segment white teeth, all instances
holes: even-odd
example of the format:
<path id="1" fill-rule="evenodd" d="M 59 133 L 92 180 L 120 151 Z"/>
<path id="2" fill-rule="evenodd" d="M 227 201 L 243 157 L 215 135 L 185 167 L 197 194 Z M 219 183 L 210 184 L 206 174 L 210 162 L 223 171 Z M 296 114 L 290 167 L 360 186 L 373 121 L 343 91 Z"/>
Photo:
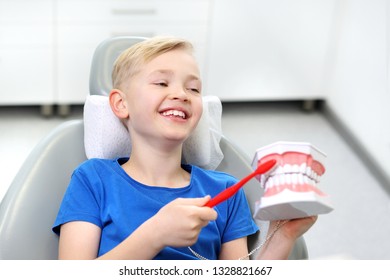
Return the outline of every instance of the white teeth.
<path id="1" fill-rule="evenodd" d="M 170 115 L 182 117 L 184 120 L 185 116 L 185 113 L 181 111 L 175 110 L 169 110 L 164 112 L 163 111 L 162 115 L 167 116 L 172 116 Z"/>
<path id="2" fill-rule="evenodd" d="M 298 174 L 297 173 L 293 173 L 291 177 L 292 177 L 292 183 L 296 185 L 297 183 L 298 185 Z"/>
<path id="3" fill-rule="evenodd" d="M 270 179 L 269 182 L 268 187 L 271 188 L 274 186 L 274 182 L 272 181 L 274 181 L 271 177 L 271 181 Z"/>
<path id="4" fill-rule="evenodd" d="M 286 174 L 286 182 L 288 185 L 292 183 L 292 177 L 291 179 L 292 175 L 291 177 L 292 174 L 288 174 L 287 176 Z"/>
<path id="5" fill-rule="evenodd" d="M 321 176 L 316 173 L 312 168 L 305 163 L 300 164 L 302 165 L 294 164 L 286 164 L 283 166 L 278 166 L 271 174 L 267 175 L 261 175 L 260 180 L 261 186 L 268 188 L 276 187 L 281 186 L 286 184 L 295 186 L 298 185 L 308 184 L 314 186 L 319 182 Z"/>
<path id="6" fill-rule="evenodd" d="M 284 175 L 282 176 L 280 176 L 280 183 L 282 184 L 286 184 L 286 176 Z"/>
<path id="7" fill-rule="evenodd" d="M 298 173 L 300 170 L 300 166 L 296 164 L 292 165 L 292 172 L 294 173 Z"/>
<path id="8" fill-rule="evenodd" d="M 305 163 L 300 164 L 302 165 L 294 164 L 286 164 L 283 166 L 278 166 L 272 173 L 272 175 L 291 174 L 303 174 L 307 176 L 317 182 L 318 182 L 321 176 L 316 173 L 312 168 Z"/>
<path id="9" fill-rule="evenodd" d="M 309 166 L 306 167 L 306 172 L 305 173 L 309 176 L 311 176 L 311 167 Z"/>
<path id="10" fill-rule="evenodd" d="M 298 174 L 298 182 L 299 184 L 303 184 L 304 182 L 304 177 L 306 177 L 302 174 Z"/>
<path id="11" fill-rule="evenodd" d="M 300 169 L 299 172 L 303 174 L 305 173 L 307 165 L 306 167 L 306 163 L 304 163 L 300 165 Z"/>
<path id="12" fill-rule="evenodd" d="M 274 176 L 276 177 L 272 177 L 274 178 L 274 182 L 276 186 L 279 186 L 280 184 L 280 179 L 278 179 L 282 176 Z"/>
<path id="13" fill-rule="evenodd" d="M 273 173 L 278 174 L 283 174 L 284 172 L 284 168 L 282 166 L 278 165 L 277 167 L 273 172 Z"/>
<path id="14" fill-rule="evenodd" d="M 292 165 L 289 164 L 285 164 L 283 167 L 284 172 L 287 173 L 291 173 L 292 171 Z"/>

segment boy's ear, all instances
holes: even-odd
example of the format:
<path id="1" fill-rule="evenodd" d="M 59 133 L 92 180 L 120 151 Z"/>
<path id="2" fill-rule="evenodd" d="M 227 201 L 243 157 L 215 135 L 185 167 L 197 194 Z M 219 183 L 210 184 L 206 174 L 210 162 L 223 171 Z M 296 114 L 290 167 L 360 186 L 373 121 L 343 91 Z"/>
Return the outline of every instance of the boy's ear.
<path id="1" fill-rule="evenodd" d="M 127 107 L 126 97 L 124 93 L 118 89 L 114 89 L 110 91 L 109 99 L 110 105 L 112 110 L 117 117 L 121 119 L 125 119 L 129 117 L 129 113 Z"/>

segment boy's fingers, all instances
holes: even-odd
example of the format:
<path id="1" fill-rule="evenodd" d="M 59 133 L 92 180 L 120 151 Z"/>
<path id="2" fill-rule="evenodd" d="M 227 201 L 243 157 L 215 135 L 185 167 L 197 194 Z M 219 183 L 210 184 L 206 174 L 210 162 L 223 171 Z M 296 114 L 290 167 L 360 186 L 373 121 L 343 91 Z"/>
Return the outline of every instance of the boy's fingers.
<path id="1" fill-rule="evenodd" d="M 178 199 L 178 203 L 180 202 L 181 204 L 190 205 L 199 206 L 199 207 L 203 206 L 210 200 L 210 196 L 208 194 L 207 196 L 199 198 L 186 198 Z"/>
<path id="2" fill-rule="evenodd" d="M 194 206 L 198 209 L 196 211 L 199 218 L 199 219 L 209 222 L 207 221 L 215 220 L 217 217 L 217 213 L 214 209 L 207 207 L 203 207 L 210 199 L 210 198 L 209 194 L 207 196 L 199 198 L 181 198 L 176 200 L 176 203 L 178 203 L 182 205 Z"/>

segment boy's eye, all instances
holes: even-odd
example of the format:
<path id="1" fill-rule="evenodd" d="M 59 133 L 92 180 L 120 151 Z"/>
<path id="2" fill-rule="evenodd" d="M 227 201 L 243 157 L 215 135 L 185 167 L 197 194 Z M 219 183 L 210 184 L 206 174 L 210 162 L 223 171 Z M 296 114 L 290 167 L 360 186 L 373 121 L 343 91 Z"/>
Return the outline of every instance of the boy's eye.
<path id="1" fill-rule="evenodd" d="M 152 85 L 163 87 L 167 87 L 168 85 L 169 84 L 165 81 L 156 81 L 151 83 L 154 84 Z"/>
<path id="2" fill-rule="evenodd" d="M 167 87 L 169 85 L 165 82 L 157 82 L 153 84 L 164 87 Z"/>
<path id="3" fill-rule="evenodd" d="M 200 93 L 200 90 L 196 88 L 189 88 L 190 91 L 192 91 L 196 93 Z"/>

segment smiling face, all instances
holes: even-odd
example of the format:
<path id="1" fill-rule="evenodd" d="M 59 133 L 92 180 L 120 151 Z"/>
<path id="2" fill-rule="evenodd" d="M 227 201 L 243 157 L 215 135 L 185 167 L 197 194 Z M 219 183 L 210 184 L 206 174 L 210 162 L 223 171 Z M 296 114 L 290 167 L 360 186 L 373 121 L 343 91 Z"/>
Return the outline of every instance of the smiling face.
<path id="1" fill-rule="evenodd" d="M 140 68 L 123 86 L 124 100 L 126 104 L 128 116 L 127 124 L 133 141 L 137 141 L 137 139 L 144 139 L 141 141 L 155 141 L 155 145 L 163 141 L 174 142 L 184 142 L 196 126 L 201 116 L 202 112 L 201 83 L 199 69 L 195 59 L 189 51 L 179 48 L 164 53 L 159 55 L 143 65 Z"/>

